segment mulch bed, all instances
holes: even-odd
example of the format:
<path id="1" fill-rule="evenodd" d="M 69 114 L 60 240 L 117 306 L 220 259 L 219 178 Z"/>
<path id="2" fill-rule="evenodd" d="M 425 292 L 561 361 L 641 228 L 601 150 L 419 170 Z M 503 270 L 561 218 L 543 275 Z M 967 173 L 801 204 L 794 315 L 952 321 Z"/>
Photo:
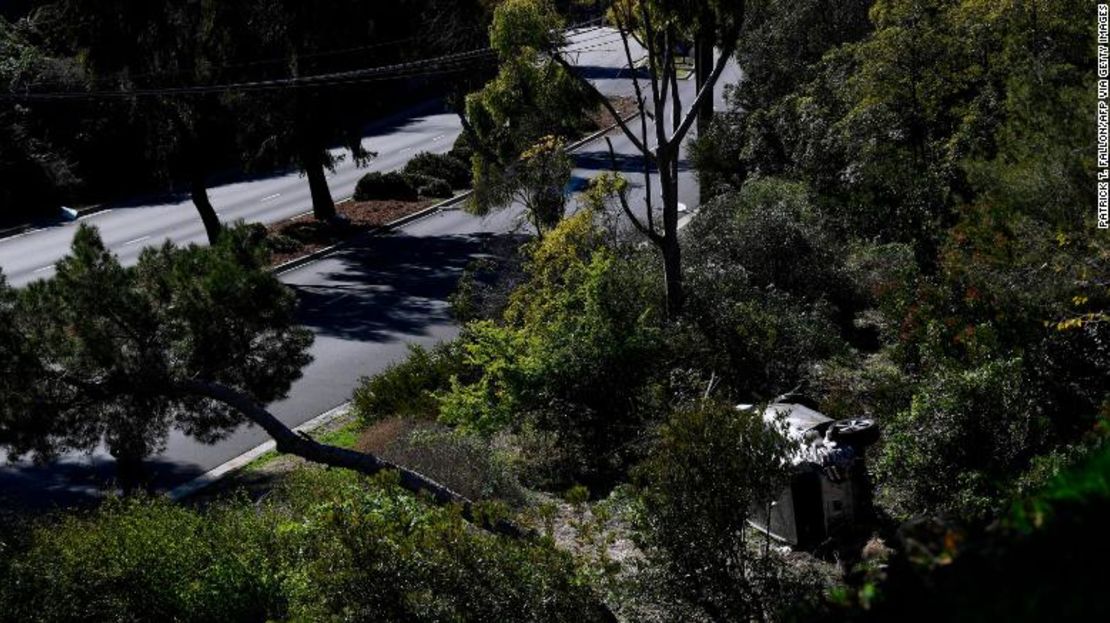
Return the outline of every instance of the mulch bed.
<path id="1" fill-rule="evenodd" d="M 338 214 L 349 219 L 349 224 L 337 225 L 317 221 L 311 213 L 267 226 L 268 239 L 275 248 L 272 254 L 271 265 L 276 266 L 341 242 L 373 228 L 382 226 L 426 208 L 441 200 L 433 199 L 421 199 L 416 201 L 372 201 L 364 202 L 346 201 L 336 205 Z"/>
<path id="2" fill-rule="evenodd" d="M 622 118 L 627 117 L 628 115 L 638 111 L 638 107 L 634 98 L 626 96 L 614 96 L 609 98 L 610 102 L 618 112 Z M 611 115 L 604 106 L 598 104 L 597 108 L 589 113 L 589 117 L 598 131 L 607 128 L 615 123 Z"/>

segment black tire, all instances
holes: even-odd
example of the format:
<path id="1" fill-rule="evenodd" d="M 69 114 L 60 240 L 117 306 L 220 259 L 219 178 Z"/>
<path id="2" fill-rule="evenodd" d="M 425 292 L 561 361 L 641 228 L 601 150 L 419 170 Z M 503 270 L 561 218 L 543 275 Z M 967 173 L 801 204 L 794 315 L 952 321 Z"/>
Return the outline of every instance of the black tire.
<path id="1" fill-rule="evenodd" d="M 879 431 L 877 423 L 873 419 L 860 417 L 834 421 L 829 427 L 830 437 L 835 441 L 842 441 L 851 443 L 855 445 L 867 445 L 877 440 Z"/>

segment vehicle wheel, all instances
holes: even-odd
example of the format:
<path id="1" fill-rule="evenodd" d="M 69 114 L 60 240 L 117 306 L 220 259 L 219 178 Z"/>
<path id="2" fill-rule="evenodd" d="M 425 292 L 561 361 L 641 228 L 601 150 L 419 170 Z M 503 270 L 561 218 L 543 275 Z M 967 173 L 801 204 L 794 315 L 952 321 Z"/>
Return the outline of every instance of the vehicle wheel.
<path id="1" fill-rule="evenodd" d="M 830 428 L 830 436 L 833 440 L 849 442 L 857 444 L 870 444 L 878 439 L 878 426 L 872 418 L 852 418 L 835 421 Z"/>

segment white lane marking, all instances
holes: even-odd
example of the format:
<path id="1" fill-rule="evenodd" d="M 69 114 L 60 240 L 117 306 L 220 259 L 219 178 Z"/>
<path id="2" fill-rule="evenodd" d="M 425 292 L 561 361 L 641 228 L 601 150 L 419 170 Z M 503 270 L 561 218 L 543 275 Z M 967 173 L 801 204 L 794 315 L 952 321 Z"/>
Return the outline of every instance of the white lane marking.
<path id="1" fill-rule="evenodd" d="M 442 139 L 447 135 L 445 134 L 440 134 L 432 139 L 433 142 L 437 142 Z"/>
<path id="2" fill-rule="evenodd" d="M 53 265 L 48 265 L 34 270 L 33 273 L 38 273 L 53 269 L 56 267 Z"/>
<path id="3" fill-rule="evenodd" d="M 151 236 L 147 235 L 126 242 L 121 246 L 128 246 L 142 242 L 151 238 Z"/>
<path id="4" fill-rule="evenodd" d="M 264 203 L 272 200 L 277 198 L 281 196 L 281 193 L 276 193 L 271 195 L 270 195 L 261 199 L 260 202 Z"/>

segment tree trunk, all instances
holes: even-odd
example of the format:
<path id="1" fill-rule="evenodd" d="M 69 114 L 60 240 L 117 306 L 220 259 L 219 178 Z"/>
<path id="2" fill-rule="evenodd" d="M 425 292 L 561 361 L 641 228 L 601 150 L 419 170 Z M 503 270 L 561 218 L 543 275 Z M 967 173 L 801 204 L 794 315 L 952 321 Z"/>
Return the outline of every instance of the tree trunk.
<path id="1" fill-rule="evenodd" d="M 305 148 L 302 154 L 302 166 L 308 178 L 310 189 L 314 216 L 318 220 L 330 220 L 337 216 L 336 207 L 328 186 L 325 170 L 324 159 L 319 149 L 311 148 Z"/>
<path id="2" fill-rule="evenodd" d="M 698 91 L 711 79 L 715 63 L 714 52 L 714 35 L 712 24 L 703 24 L 696 35 L 695 50 L 695 78 Z M 715 111 L 714 97 L 706 97 L 702 101 L 697 113 L 697 131 L 699 136 L 704 136 L 708 130 Z"/>
<path id="3" fill-rule="evenodd" d="M 109 451 L 115 460 L 116 476 L 120 487 L 126 496 L 145 489 L 148 483 L 148 475 L 143 454 L 126 450 L 113 449 Z"/>
<path id="4" fill-rule="evenodd" d="M 216 243 L 222 231 L 222 226 L 218 216 L 209 198 L 206 185 L 202 175 L 194 174 L 191 184 L 191 198 L 203 222 L 210 245 Z"/>
<path id="5" fill-rule="evenodd" d="M 695 38 L 695 78 L 698 91 L 711 79 L 715 63 L 714 54 L 714 41 L 712 25 L 704 22 L 699 28 Z M 714 99 L 712 95 L 703 99 L 697 111 L 697 121 L 696 126 L 698 137 L 704 137 L 708 133 L 714 113 Z M 709 198 L 707 194 L 708 189 L 703 189 L 699 184 L 699 203 L 704 204 Z"/>
<path id="6" fill-rule="evenodd" d="M 678 236 L 678 210 L 677 177 L 672 174 L 674 168 L 670 158 L 678 158 L 678 151 L 665 151 L 660 153 L 658 172 L 662 192 L 663 204 L 662 216 L 664 233 L 658 245 L 663 256 L 667 311 L 670 318 L 676 318 L 681 314 L 684 301 L 681 264 L 681 252 Z"/>
<path id="7" fill-rule="evenodd" d="M 442 484 L 417 472 L 392 463 L 371 454 L 320 443 L 303 433 L 293 431 L 250 397 L 236 389 L 217 383 L 191 379 L 180 382 L 177 389 L 183 394 L 205 397 L 227 405 L 240 412 L 249 420 L 260 427 L 275 441 L 277 452 L 294 455 L 315 463 L 354 470 L 367 475 L 374 475 L 384 470 L 392 470 L 398 472 L 400 486 L 412 492 L 428 494 L 438 505 L 458 504 L 464 518 L 489 531 L 516 537 L 532 537 L 532 533 L 505 519 L 489 519 L 477 511 L 472 501 Z"/>

